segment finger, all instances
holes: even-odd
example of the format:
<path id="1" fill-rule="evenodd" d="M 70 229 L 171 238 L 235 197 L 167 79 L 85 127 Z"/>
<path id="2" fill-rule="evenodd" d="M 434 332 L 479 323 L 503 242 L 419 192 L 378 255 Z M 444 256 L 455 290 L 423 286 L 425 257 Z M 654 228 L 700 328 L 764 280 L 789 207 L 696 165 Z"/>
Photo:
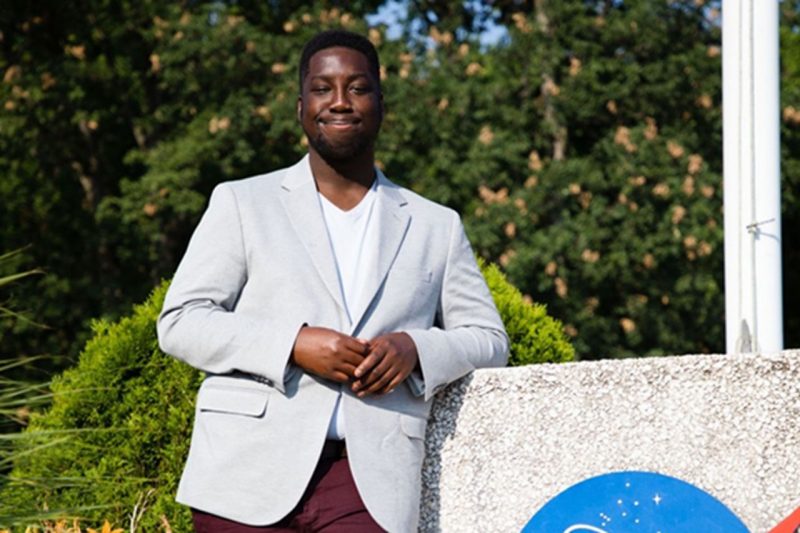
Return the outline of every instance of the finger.
<path id="1" fill-rule="evenodd" d="M 362 357 L 366 356 L 368 354 L 370 347 L 368 342 L 363 342 L 362 340 L 353 338 L 346 338 L 344 345 L 345 349 Z"/>
<path id="2" fill-rule="evenodd" d="M 352 391 L 358 392 L 369 387 L 377 381 L 386 371 L 389 368 L 390 364 L 387 360 L 387 354 L 384 353 L 376 365 L 360 376 L 356 375 L 356 380 L 353 384 Z M 355 372 L 359 372 L 357 368 Z"/>
<path id="3" fill-rule="evenodd" d="M 392 380 L 397 374 L 397 370 L 390 368 L 377 378 L 372 384 L 367 386 L 361 393 L 368 394 L 373 394 L 384 389 Z"/>
<path id="4" fill-rule="evenodd" d="M 362 390 L 357 393 L 357 397 L 364 397 L 368 395 L 377 394 L 381 391 L 386 388 L 387 384 L 391 381 L 392 377 L 391 375 L 384 375 L 376 382 L 373 385 Z"/>
<path id="5" fill-rule="evenodd" d="M 340 365 L 352 366 L 354 371 L 359 365 L 363 363 L 364 359 L 363 355 L 351 351 L 348 351 L 337 354 L 336 359 Z"/>
<path id="6" fill-rule="evenodd" d="M 407 378 L 407 373 L 405 376 L 403 372 L 398 372 L 398 374 L 388 383 L 384 389 L 378 391 L 378 394 L 388 394 L 392 392 Z"/>
<path id="7" fill-rule="evenodd" d="M 374 369 L 373 370 L 365 374 L 360 378 L 354 375 L 354 380 L 350 389 L 354 392 L 358 392 L 364 389 L 378 377 Z M 372 381 L 367 382 L 368 379 Z"/>
<path id="8" fill-rule="evenodd" d="M 349 375 L 342 371 L 334 370 L 328 377 L 332 380 L 336 382 L 340 382 L 341 383 L 349 381 L 350 378 Z"/>
<path id="9" fill-rule="evenodd" d="M 379 363 L 367 374 L 363 376 L 362 381 L 364 381 L 365 386 L 368 387 L 373 384 L 385 374 L 394 366 L 397 364 L 397 358 L 392 356 L 397 354 L 385 353 Z"/>
<path id="10" fill-rule="evenodd" d="M 357 378 L 361 378 L 371 371 L 384 357 L 384 349 L 381 347 L 374 347 L 372 351 L 361 361 L 355 371 L 355 375 Z"/>
<path id="11" fill-rule="evenodd" d="M 345 381 L 348 381 L 354 378 L 354 373 L 357 366 L 357 362 L 344 361 L 340 361 L 338 365 L 337 365 L 334 370 L 347 376 Z"/>

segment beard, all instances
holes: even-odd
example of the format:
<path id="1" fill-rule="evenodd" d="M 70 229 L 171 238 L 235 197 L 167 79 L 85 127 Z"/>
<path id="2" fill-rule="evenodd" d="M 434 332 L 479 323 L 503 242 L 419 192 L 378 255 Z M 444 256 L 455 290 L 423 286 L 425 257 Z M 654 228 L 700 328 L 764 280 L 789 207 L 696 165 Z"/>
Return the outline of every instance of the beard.
<path id="1" fill-rule="evenodd" d="M 320 133 L 315 136 L 307 135 L 310 146 L 326 161 L 337 162 L 341 162 L 350 160 L 362 154 L 370 149 L 374 142 L 374 138 L 365 134 L 360 134 L 354 135 L 350 138 L 339 142 L 333 142 Z"/>

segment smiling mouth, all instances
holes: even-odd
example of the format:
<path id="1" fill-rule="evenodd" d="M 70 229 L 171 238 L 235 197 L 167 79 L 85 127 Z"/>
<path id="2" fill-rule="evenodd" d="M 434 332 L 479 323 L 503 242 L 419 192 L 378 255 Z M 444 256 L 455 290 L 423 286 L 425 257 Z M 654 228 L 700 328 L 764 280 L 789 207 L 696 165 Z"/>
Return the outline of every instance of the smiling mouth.
<path id="1" fill-rule="evenodd" d="M 349 127 L 357 125 L 361 121 L 355 120 L 346 120 L 340 119 L 326 120 L 318 120 L 321 125 L 343 128 Z"/>

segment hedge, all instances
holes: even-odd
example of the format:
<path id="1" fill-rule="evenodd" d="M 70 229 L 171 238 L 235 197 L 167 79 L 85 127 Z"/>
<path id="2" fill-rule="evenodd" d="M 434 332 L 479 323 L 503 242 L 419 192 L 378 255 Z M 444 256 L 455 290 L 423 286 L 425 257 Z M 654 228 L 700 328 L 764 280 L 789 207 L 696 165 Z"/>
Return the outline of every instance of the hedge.
<path id="1" fill-rule="evenodd" d="M 78 517 L 82 524 L 100 526 L 107 518 L 114 526 L 143 531 L 164 531 L 167 523 L 173 532 L 192 531 L 190 511 L 173 500 L 190 441 L 194 396 L 202 380 L 202 373 L 160 352 L 154 326 L 168 285 L 164 283 L 142 304 L 134 307 L 132 314 L 116 322 L 98 321 L 93 324 L 93 336 L 81 353 L 77 365 L 52 380 L 53 403 L 47 411 L 33 416 L 27 429 L 16 437 L 12 471 L 0 493 L 0 528 L 40 523 L 43 517 Z M 543 306 L 528 303 L 494 265 L 481 266 L 511 338 L 511 365 L 572 360 L 573 350 L 561 329 L 561 324 L 547 315 Z"/>

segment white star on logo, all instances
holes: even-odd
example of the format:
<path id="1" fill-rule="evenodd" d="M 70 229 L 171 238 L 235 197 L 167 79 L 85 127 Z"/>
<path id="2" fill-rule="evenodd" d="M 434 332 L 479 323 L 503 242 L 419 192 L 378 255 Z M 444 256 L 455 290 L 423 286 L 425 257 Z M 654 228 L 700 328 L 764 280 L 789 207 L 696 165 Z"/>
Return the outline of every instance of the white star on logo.
<path id="1" fill-rule="evenodd" d="M 656 494 L 653 500 L 657 506 L 658 505 L 659 505 L 662 498 L 658 495 L 660 494 Z"/>

